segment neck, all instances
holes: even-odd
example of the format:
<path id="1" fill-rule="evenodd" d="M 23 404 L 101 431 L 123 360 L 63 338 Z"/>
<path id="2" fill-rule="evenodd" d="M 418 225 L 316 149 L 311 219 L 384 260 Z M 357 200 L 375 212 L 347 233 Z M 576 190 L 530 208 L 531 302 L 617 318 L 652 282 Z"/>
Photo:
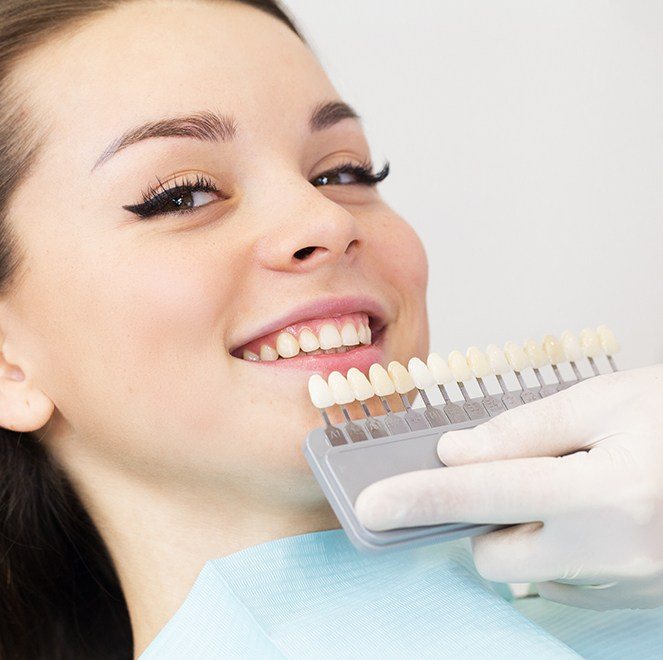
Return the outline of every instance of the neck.
<path id="1" fill-rule="evenodd" d="M 225 556 L 250 546 L 280 538 L 339 526 L 333 513 L 321 495 L 310 498 L 309 506 L 293 505 L 292 500 L 279 502 L 277 497 L 247 497 L 245 489 L 217 487 L 216 492 L 192 492 L 189 487 L 179 489 L 171 482 L 167 488 L 131 480 L 115 474 L 112 479 L 104 479 L 97 473 L 94 490 L 81 493 L 85 504 L 108 547 L 121 583 L 130 614 L 136 655 L 143 651 L 181 605 L 206 561 Z"/>

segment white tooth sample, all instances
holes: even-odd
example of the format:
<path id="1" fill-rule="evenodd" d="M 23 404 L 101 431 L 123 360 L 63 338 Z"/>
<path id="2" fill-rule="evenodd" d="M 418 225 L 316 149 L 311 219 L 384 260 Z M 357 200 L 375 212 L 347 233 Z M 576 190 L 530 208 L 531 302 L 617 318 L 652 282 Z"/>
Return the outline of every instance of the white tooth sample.
<path id="1" fill-rule="evenodd" d="M 519 373 L 531 365 L 527 355 L 522 347 L 513 341 L 506 341 L 504 348 L 504 352 L 511 369 Z"/>
<path id="2" fill-rule="evenodd" d="M 572 332 L 565 330 L 560 337 L 560 342 L 563 348 L 567 360 L 571 362 L 575 362 L 582 359 L 583 355 L 579 340 Z"/>
<path id="3" fill-rule="evenodd" d="M 416 388 L 412 377 L 406 368 L 400 363 L 396 361 L 393 361 L 388 364 L 387 370 L 389 375 L 395 386 L 396 392 L 404 394 Z"/>
<path id="4" fill-rule="evenodd" d="M 308 384 L 309 395 L 314 406 L 320 409 L 327 408 L 333 406 L 335 402 L 330 389 L 327 383 L 321 375 L 317 374 L 313 374 L 309 379 Z"/>
<path id="5" fill-rule="evenodd" d="M 281 357 L 286 358 L 290 358 L 296 356 L 299 352 L 300 347 L 298 341 L 292 334 L 285 332 L 281 332 L 278 336 L 276 342 L 276 350 Z"/>
<path id="6" fill-rule="evenodd" d="M 611 356 L 619 352 L 620 346 L 612 330 L 608 327 L 604 325 L 598 326 L 596 331 L 598 335 L 602 348 L 606 355 Z"/>
<path id="7" fill-rule="evenodd" d="M 388 396 L 395 393 L 395 386 L 386 370 L 379 363 L 373 363 L 369 369 L 369 380 L 377 396 Z"/>
<path id="8" fill-rule="evenodd" d="M 471 346 L 467 351 L 466 357 L 468 365 L 476 378 L 482 378 L 493 372 L 487 356 L 476 346 Z"/>
<path id="9" fill-rule="evenodd" d="M 356 329 L 353 323 L 346 323 L 341 330 L 341 336 L 343 345 L 348 346 L 357 346 L 360 342 L 359 337 Z"/>
<path id="10" fill-rule="evenodd" d="M 348 370 L 346 377 L 355 397 L 359 401 L 364 401 L 371 398 L 375 395 L 374 389 L 365 374 L 355 367 L 353 367 Z"/>
<path id="11" fill-rule="evenodd" d="M 412 378 L 416 388 L 423 390 L 436 385 L 436 381 L 431 371 L 425 363 L 419 357 L 412 357 L 408 363 L 408 370 Z"/>
<path id="12" fill-rule="evenodd" d="M 336 404 L 341 405 L 349 404 L 355 400 L 355 397 L 349 384 L 345 377 L 339 371 L 334 371 L 329 374 L 328 381 L 329 387 Z"/>
<path id="13" fill-rule="evenodd" d="M 266 344 L 262 344 L 260 348 L 260 361 L 272 361 L 277 360 L 279 356 L 277 351 L 272 347 Z"/>
<path id="14" fill-rule="evenodd" d="M 586 328 L 581 331 L 579 338 L 582 350 L 584 355 L 589 358 L 594 358 L 600 356 L 602 353 L 602 347 L 597 332 L 590 328 Z"/>
<path id="15" fill-rule="evenodd" d="M 526 341 L 523 348 L 529 360 L 530 365 L 535 369 L 539 369 L 548 364 L 549 364 L 549 359 L 541 344 L 534 340 L 531 339 Z"/>
<path id="16" fill-rule="evenodd" d="M 365 344 L 371 344 L 371 331 L 369 326 L 362 324 L 361 323 L 358 332 L 358 336 L 360 343 Z"/>
<path id="17" fill-rule="evenodd" d="M 437 353 L 432 353 L 428 356 L 427 365 L 431 372 L 437 384 L 443 385 L 454 381 L 453 375 L 446 360 Z"/>
<path id="18" fill-rule="evenodd" d="M 321 349 L 326 350 L 339 347 L 343 345 L 342 339 L 337 327 L 335 325 L 327 323 L 322 326 L 319 332 L 319 341 Z"/>
<path id="19" fill-rule="evenodd" d="M 503 375 L 511 371 L 511 368 L 503 351 L 503 350 L 493 343 L 486 347 L 486 353 L 493 372 L 497 375 Z"/>
<path id="20" fill-rule="evenodd" d="M 243 359 L 249 361 L 260 361 L 260 356 L 255 353 L 249 350 L 245 349 L 243 352 Z"/>
<path id="21" fill-rule="evenodd" d="M 448 363 L 454 378 L 457 382 L 464 382 L 473 378 L 473 376 L 465 357 L 460 351 L 454 350 L 449 354 Z"/>
<path id="22" fill-rule="evenodd" d="M 563 345 L 557 339 L 554 335 L 548 335 L 544 336 L 543 345 L 543 349 L 547 355 L 549 360 L 552 365 L 558 365 L 563 363 L 567 360 Z"/>
<path id="23" fill-rule="evenodd" d="M 300 333 L 298 339 L 301 350 L 305 352 L 311 352 L 316 350 L 320 348 L 318 337 L 308 328 L 304 328 Z"/>

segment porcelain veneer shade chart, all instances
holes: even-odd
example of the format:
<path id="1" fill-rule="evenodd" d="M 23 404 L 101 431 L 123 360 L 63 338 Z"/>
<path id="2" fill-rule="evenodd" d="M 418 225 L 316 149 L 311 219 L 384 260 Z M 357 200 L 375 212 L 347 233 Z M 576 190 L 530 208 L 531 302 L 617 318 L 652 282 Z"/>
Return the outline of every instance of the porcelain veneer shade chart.
<path id="1" fill-rule="evenodd" d="M 502 348 L 493 343 L 483 350 L 473 345 L 465 352 L 451 351 L 446 359 L 434 351 L 425 359 L 414 355 L 406 365 L 393 361 L 385 367 L 377 363 L 370 366 L 367 374 L 353 367 L 345 374 L 333 371 L 326 380 L 318 373 L 310 377 L 308 385 L 311 402 L 321 413 L 323 425 L 306 434 L 303 450 L 311 469 L 350 540 L 362 551 L 377 552 L 391 548 L 425 544 L 487 532 L 498 526 L 463 523 L 455 523 L 377 532 L 365 528 L 355 515 L 354 504 L 361 490 L 376 481 L 410 471 L 443 467 L 436 450 L 439 438 L 447 431 L 470 428 L 515 407 L 552 395 L 579 382 L 618 369 L 613 358 L 620 348 L 615 335 L 606 325 L 594 329 L 586 328 L 577 335 L 565 330 L 558 338 L 550 333 L 540 341 L 529 339 L 522 343 L 507 341 Z M 421 397 L 423 408 L 413 408 L 407 395 L 416 390 Z M 373 416 L 368 404 L 373 399 L 378 400 L 385 414 Z M 328 415 L 333 410 L 340 412 L 341 423 L 333 424 Z M 473 380 L 482 395 L 473 397 L 467 389 Z M 353 419 L 347 406 L 355 402 L 352 410 L 362 411 L 358 419 Z M 509 386 L 507 379 L 519 385 L 514 389 Z M 583 376 L 582 364 L 591 375 Z M 527 379 L 537 384 L 528 386 Z"/>

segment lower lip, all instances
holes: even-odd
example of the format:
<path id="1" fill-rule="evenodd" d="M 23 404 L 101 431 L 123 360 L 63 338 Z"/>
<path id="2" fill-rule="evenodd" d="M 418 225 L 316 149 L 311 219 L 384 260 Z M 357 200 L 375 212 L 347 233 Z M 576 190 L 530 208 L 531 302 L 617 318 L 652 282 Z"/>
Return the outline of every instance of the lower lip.
<path id="1" fill-rule="evenodd" d="M 338 353 L 311 355 L 302 355 L 291 358 L 281 358 L 271 361 L 259 361 L 242 360 L 242 362 L 260 367 L 270 368 L 287 369 L 321 374 L 325 379 L 332 371 L 339 371 L 345 375 L 351 367 L 355 367 L 366 374 L 373 363 L 382 363 L 384 356 L 383 343 L 386 327 L 380 330 L 371 344 L 359 346 L 343 353 Z"/>

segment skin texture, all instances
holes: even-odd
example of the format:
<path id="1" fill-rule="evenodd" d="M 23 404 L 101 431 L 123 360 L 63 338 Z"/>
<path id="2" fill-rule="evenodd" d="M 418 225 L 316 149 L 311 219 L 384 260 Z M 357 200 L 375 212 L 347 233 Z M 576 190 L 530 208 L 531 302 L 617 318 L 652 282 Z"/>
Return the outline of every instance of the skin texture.
<path id="1" fill-rule="evenodd" d="M 261 368 L 228 355 L 234 342 L 295 306 L 324 296 L 371 295 L 386 309 L 385 362 L 427 355 L 428 335 L 425 299 L 427 264 L 422 244 L 409 225 L 382 201 L 376 188 L 359 185 L 313 187 L 308 180 L 348 160 L 359 163 L 371 155 L 359 121 L 351 118 L 313 135 L 307 126 L 310 113 L 318 103 L 341 99 L 312 53 L 283 23 L 254 9 L 236 4 L 140 1 L 118 8 L 41 47 L 16 70 L 16 81 L 44 133 L 46 142 L 36 165 L 10 202 L 10 219 L 26 255 L 25 274 L 0 309 L 2 341 L 1 426 L 38 435 L 70 476 L 110 548 L 128 601 L 138 654 L 142 651 L 183 600 L 205 561 L 269 539 L 339 526 L 300 454 L 305 433 L 322 422 L 307 398 L 308 372 Z M 236 118 L 237 138 L 225 143 L 179 138 L 151 139 L 124 149 L 91 173 L 92 165 L 111 141 L 142 122 L 215 108 Z M 206 175 L 230 197 L 190 213 L 142 220 L 121 207 L 141 202 L 142 192 L 181 173 Z M 320 247 L 306 261 L 293 260 L 293 252 L 308 246 Z"/>

